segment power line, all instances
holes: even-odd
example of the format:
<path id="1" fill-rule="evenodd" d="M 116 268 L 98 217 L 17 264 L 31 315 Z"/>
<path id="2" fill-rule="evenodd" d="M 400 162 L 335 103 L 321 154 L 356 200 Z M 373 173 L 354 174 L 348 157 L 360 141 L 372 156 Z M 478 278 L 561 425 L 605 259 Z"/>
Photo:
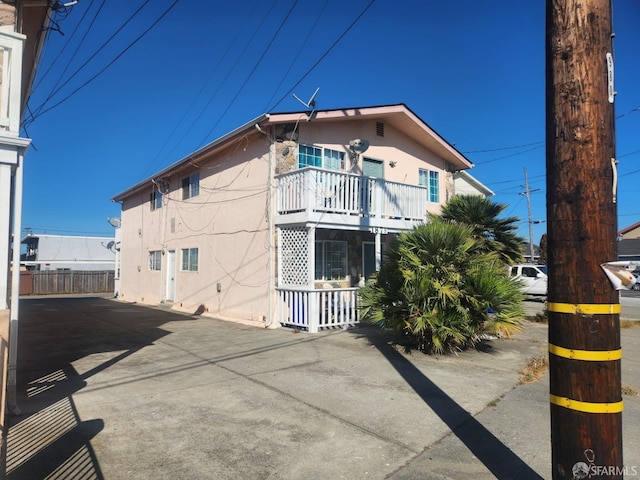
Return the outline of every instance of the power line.
<path id="1" fill-rule="evenodd" d="M 531 146 L 540 145 L 545 143 L 545 141 L 536 142 L 532 143 L 503 147 L 489 149 L 479 150 L 465 151 L 461 153 L 467 154 L 474 153 L 482 153 L 500 151 L 514 149 L 522 148 Z"/>
<path id="2" fill-rule="evenodd" d="M 280 24 L 278 28 L 265 48 L 247 77 L 225 109 L 200 143 L 199 147 L 203 145 L 208 137 L 217 126 L 235 102 L 240 94 L 242 92 L 269 50 L 296 6 L 298 4 L 298 0 L 294 0 L 289 10 Z"/>
<path id="3" fill-rule="evenodd" d="M 144 172 L 149 172 L 169 143 L 185 120 L 188 114 L 195 106 L 197 101 L 202 94 L 209 83 L 231 51 L 244 29 L 240 28 L 233 39 L 229 43 L 227 49 L 218 62 L 212 69 L 209 75 L 187 109 L 185 111 L 181 118 L 176 124 L 172 131 L 166 138 L 163 144 Z M 210 98 L 208 102 L 201 109 L 195 120 L 194 119 L 179 140 L 175 142 L 173 147 L 165 156 L 170 156 L 194 125 L 201 117 L 226 80 L 242 57 L 257 34 L 277 0 L 275 0 L 267 11 L 261 22 L 259 27 L 255 29 L 251 38 L 247 43 L 233 66 L 229 71 L 227 75 L 216 91 Z M 255 10 L 256 1 L 249 10 L 249 19 Z M 241 24 L 246 27 L 249 23 L 248 19 Z"/>
<path id="4" fill-rule="evenodd" d="M 83 44 L 93 25 L 97 19 L 107 0 L 103 0 L 93 17 L 83 36 L 77 44 L 75 49 L 60 75 L 52 87 L 46 99 L 36 108 L 34 110 L 29 123 L 32 123 L 37 117 L 40 112 L 44 107 L 59 91 L 58 87 L 60 83 L 78 52 L 80 48 Z"/>
<path id="5" fill-rule="evenodd" d="M 151 31 L 174 7 L 178 4 L 180 0 L 175 0 L 150 26 L 105 66 L 85 82 L 74 90 L 64 98 L 48 108 L 42 111 L 38 112 L 32 121 L 60 105 L 97 78 L 111 66 L 139 41 Z"/>
<path id="6" fill-rule="evenodd" d="M 316 17 L 314 22 L 310 29 L 308 29 L 308 32 L 304 40 L 300 45 L 297 51 L 289 65 L 287 70 L 282 77 L 282 79 L 274 90 L 274 92 L 265 105 L 264 108 L 265 111 L 284 82 L 287 76 L 290 72 L 293 66 L 299 57 L 302 51 L 306 45 L 316 27 L 326 8 L 329 0 L 325 0 L 325 1 L 320 12 Z"/>
<path id="7" fill-rule="evenodd" d="M 49 96 L 41 106 L 36 109 L 36 117 L 39 110 L 43 108 L 48 101 L 61 91 L 60 89 L 67 85 L 76 75 L 110 43 L 124 28 L 129 22 L 135 18 L 138 14 L 151 0 L 145 0 L 141 6 L 105 41 L 93 54 L 60 85 L 56 85 Z"/>
<path id="8" fill-rule="evenodd" d="M 293 91 L 324 59 L 337 45 L 356 24 L 374 3 L 376 0 L 371 0 L 367 6 L 362 11 L 347 28 L 334 42 L 325 52 L 289 90 L 268 110 L 273 111 L 277 105 L 278 105 L 293 92 Z"/>
<path id="9" fill-rule="evenodd" d="M 509 158 L 543 148 L 543 144 L 523 151 L 504 156 L 499 157 L 492 159 L 484 161 L 474 162 L 476 166 L 477 165 L 481 165 L 508 158 Z M 537 144 L 540 142 L 532 144 L 533 145 L 539 145 Z"/>
<path id="10" fill-rule="evenodd" d="M 67 47 L 68 47 L 75 35 L 78 31 L 89 11 L 93 3 L 94 2 L 90 1 L 89 5 L 82 15 L 82 16 L 64 45 L 58 52 L 56 56 L 51 63 L 48 68 L 38 79 L 33 87 L 32 91 L 35 91 L 49 73 Z"/>

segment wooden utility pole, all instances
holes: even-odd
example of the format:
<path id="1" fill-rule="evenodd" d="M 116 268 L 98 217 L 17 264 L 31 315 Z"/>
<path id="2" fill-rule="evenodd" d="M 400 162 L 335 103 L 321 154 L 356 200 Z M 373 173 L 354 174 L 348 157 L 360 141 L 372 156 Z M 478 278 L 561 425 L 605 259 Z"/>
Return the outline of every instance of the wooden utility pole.
<path id="1" fill-rule="evenodd" d="M 623 478 L 622 444 L 619 297 L 599 265 L 616 259 L 615 150 L 614 136 L 612 22 L 610 0 L 547 0 L 546 29 L 546 124 L 548 251 L 549 290 L 548 294 L 552 469 L 553 479 Z"/>
<path id="2" fill-rule="evenodd" d="M 531 203 L 531 194 L 539 190 L 540 189 L 530 190 L 529 185 L 527 171 L 526 166 L 524 170 L 525 186 L 524 184 L 525 192 L 520 194 L 525 196 L 527 200 L 528 219 L 529 229 L 529 243 L 530 263 L 532 264 L 536 263 L 534 259 L 533 227 L 534 222 L 532 218 Z"/>

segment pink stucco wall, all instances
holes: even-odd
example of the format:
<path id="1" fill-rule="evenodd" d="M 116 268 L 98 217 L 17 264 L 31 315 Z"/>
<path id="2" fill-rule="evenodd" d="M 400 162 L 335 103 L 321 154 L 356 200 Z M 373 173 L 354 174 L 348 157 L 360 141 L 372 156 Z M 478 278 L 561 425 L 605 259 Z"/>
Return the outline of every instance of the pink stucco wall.
<path id="1" fill-rule="evenodd" d="M 167 252 L 174 249 L 176 257 L 175 308 L 194 312 L 200 308 L 210 313 L 228 317 L 258 320 L 267 315 L 269 229 L 267 219 L 269 148 L 266 138 L 254 136 L 251 140 L 242 138 L 221 154 L 209 159 L 199 159 L 193 168 L 169 178 L 170 189 L 161 208 L 151 212 L 149 198 L 151 188 L 124 202 L 122 214 L 122 270 L 121 297 L 125 300 L 155 304 L 165 300 L 167 284 Z M 181 180 L 196 171 L 200 171 L 200 192 L 198 196 L 182 201 Z M 181 271 L 181 249 L 199 248 L 198 272 Z M 149 251 L 162 250 L 162 271 L 152 271 L 149 267 Z"/>

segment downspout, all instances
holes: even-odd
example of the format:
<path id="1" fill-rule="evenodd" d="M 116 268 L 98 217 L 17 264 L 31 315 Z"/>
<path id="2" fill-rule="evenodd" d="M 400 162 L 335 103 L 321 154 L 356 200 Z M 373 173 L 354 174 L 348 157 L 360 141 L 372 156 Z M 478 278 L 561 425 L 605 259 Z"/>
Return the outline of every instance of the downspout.
<path id="1" fill-rule="evenodd" d="M 275 307 L 274 303 L 275 287 L 274 281 L 275 273 L 274 244 L 274 230 L 275 232 L 274 217 L 275 213 L 274 208 L 274 194 L 273 196 L 275 171 L 274 166 L 274 152 L 275 144 L 273 138 L 266 131 L 262 129 L 258 122 L 254 127 L 261 133 L 266 136 L 269 141 L 268 172 L 267 210 L 268 224 L 269 247 L 268 252 L 268 307 L 267 318 L 265 324 L 265 328 L 270 328 L 273 324 L 273 318 Z"/>
<path id="2" fill-rule="evenodd" d="M 9 340 L 7 387 L 7 411 L 13 415 L 19 415 L 21 412 L 17 404 L 17 395 L 16 391 L 17 385 L 17 358 L 18 336 L 19 303 L 20 283 L 20 255 L 21 241 L 20 237 L 21 227 L 23 185 L 23 162 L 26 148 L 19 148 L 14 180 L 13 238 L 11 289 Z"/>

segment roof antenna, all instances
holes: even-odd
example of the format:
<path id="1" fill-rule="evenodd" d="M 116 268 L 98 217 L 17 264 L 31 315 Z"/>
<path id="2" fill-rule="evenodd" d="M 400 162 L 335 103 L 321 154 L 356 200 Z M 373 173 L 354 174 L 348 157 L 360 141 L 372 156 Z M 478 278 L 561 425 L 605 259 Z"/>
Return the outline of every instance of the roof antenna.
<path id="1" fill-rule="evenodd" d="M 315 98 L 319 90 L 319 86 L 307 102 L 305 102 L 299 98 L 299 97 L 294 94 L 293 93 L 293 97 L 303 105 L 309 109 L 311 109 L 311 112 L 307 114 L 307 121 L 311 121 L 313 117 L 314 118 L 316 110 L 315 111 L 316 103 Z"/>

